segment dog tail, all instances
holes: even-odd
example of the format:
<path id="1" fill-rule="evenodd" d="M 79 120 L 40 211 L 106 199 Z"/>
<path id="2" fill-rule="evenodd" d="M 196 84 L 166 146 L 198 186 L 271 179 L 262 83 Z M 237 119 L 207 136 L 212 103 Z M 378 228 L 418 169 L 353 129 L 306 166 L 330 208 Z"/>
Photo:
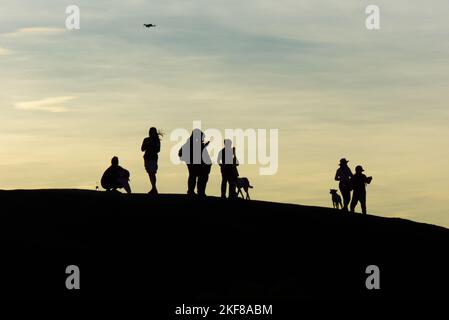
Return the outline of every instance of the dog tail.
<path id="1" fill-rule="evenodd" d="M 253 186 L 249 185 L 248 187 L 252 189 L 253 188 L 255 188 Z"/>

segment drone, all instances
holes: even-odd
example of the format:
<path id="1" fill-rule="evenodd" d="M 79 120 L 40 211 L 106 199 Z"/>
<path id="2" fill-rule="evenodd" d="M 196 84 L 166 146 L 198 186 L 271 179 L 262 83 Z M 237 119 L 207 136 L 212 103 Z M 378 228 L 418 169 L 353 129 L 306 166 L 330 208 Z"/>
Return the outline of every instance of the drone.
<path id="1" fill-rule="evenodd" d="M 143 26 L 147 28 L 156 27 L 156 25 L 152 24 L 143 24 Z"/>

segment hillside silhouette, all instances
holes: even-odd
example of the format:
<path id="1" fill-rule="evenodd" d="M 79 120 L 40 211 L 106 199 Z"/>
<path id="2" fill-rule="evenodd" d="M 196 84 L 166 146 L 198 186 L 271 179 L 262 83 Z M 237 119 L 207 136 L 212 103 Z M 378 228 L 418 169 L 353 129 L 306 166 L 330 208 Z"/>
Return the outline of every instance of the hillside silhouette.
<path id="1" fill-rule="evenodd" d="M 114 194 L 103 192 L 76 190 L 19 190 L 15 191 L 0 191 L 0 201 L 2 205 L 1 224 L 2 274 L 7 275 L 0 288 L 1 296 L 38 298 L 146 298 L 168 301 L 284 301 L 315 298 L 416 298 L 449 297 L 449 283 L 447 251 L 449 243 L 449 229 L 401 219 L 356 215 L 326 208 L 258 201 L 228 200 L 212 197 L 199 200 L 183 195 L 162 194 L 156 197 L 140 194 Z M 77 264 L 81 271 L 81 291 L 69 291 L 64 287 L 66 265 Z M 381 290 L 367 290 L 365 286 L 365 268 L 372 264 L 380 266 Z"/>

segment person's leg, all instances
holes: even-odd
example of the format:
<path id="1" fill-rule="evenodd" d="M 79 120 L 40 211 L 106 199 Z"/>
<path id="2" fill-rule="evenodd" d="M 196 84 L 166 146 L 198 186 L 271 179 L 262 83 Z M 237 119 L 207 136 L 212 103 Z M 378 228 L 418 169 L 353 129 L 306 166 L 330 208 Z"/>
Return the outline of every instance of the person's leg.
<path id="1" fill-rule="evenodd" d="M 196 179 L 195 169 L 192 164 L 189 165 L 188 166 L 187 164 L 189 173 L 188 180 L 188 189 L 187 193 L 191 195 L 193 195 L 195 194 L 194 189 L 195 191 Z"/>
<path id="2" fill-rule="evenodd" d="M 206 189 L 209 177 L 209 173 L 205 173 L 203 179 L 203 194 L 205 197 L 206 193 Z"/>
<path id="3" fill-rule="evenodd" d="M 210 171 L 210 166 L 204 164 L 200 164 L 198 168 L 198 184 L 197 186 L 199 191 L 198 192 L 200 196 L 205 197 L 206 195 L 206 189 Z"/>
<path id="4" fill-rule="evenodd" d="M 198 181 L 197 185 L 198 195 L 204 197 L 206 196 L 206 192 L 205 192 L 208 180 L 208 174 L 203 173 L 198 176 Z"/>
<path id="5" fill-rule="evenodd" d="M 347 212 L 350 201 L 350 190 L 347 186 L 340 184 L 339 188 L 343 198 L 343 209 L 341 209 Z"/>
<path id="6" fill-rule="evenodd" d="M 131 188 L 129 182 L 127 182 L 124 184 L 124 188 L 128 194 L 131 194 Z"/>
<path id="7" fill-rule="evenodd" d="M 127 178 L 122 178 L 117 182 L 119 182 L 119 186 L 117 187 L 121 188 L 124 188 L 127 193 L 130 194 L 131 192 L 131 188 L 129 182 Z"/>
<path id="8" fill-rule="evenodd" d="M 366 214 L 366 192 L 364 192 L 360 194 L 360 200 L 359 198 L 361 205 L 363 215 L 364 214 Z"/>
<path id="9" fill-rule="evenodd" d="M 229 178 L 229 198 L 235 198 L 237 197 L 236 186 L 236 180 L 235 178 L 231 178 L 230 180 Z"/>
<path id="10" fill-rule="evenodd" d="M 222 173 L 221 190 L 221 196 L 222 198 L 226 198 L 227 181 L 226 176 Z"/>
<path id="11" fill-rule="evenodd" d="M 353 195 L 352 200 L 350 206 L 350 210 L 351 212 L 355 212 L 355 208 L 359 200 L 359 194 L 357 192 L 353 192 Z"/>
<path id="12" fill-rule="evenodd" d="M 203 188 L 202 173 L 201 168 L 199 164 L 195 164 L 197 165 L 194 165 L 194 173 L 195 179 L 194 190 L 196 185 L 196 190 L 198 195 L 202 194 L 203 192 Z"/>
<path id="13" fill-rule="evenodd" d="M 156 193 L 156 194 L 158 193 L 156 185 L 157 180 L 156 177 L 156 173 L 154 172 L 150 173 L 149 172 L 150 183 L 151 181 L 152 188 L 150 192 L 151 193 Z"/>
<path id="14" fill-rule="evenodd" d="M 197 192 L 198 196 L 203 196 L 205 192 L 204 187 L 204 179 L 203 175 L 199 175 L 197 179 Z"/>

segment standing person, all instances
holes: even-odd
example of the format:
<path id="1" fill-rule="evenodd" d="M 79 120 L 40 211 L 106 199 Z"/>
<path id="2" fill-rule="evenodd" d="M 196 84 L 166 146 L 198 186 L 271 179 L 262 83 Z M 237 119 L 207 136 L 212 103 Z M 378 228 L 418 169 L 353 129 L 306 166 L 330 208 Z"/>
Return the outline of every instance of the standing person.
<path id="1" fill-rule="evenodd" d="M 160 139 L 162 135 L 155 127 L 151 127 L 149 131 L 149 136 L 144 139 L 141 147 L 141 151 L 144 152 L 144 162 L 145 168 L 149 176 L 152 188 L 149 193 L 150 194 L 158 195 L 158 191 L 156 185 L 156 176 L 158 168 L 158 154 L 160 151 L 161 144 Z"/>
<path id="2" fill-rule="evenodd" d="M 237 198 L 236 187 L 236 182 L 238 175 L 238 171 L 237 167 L 239 164 L 235 154 L 235 148 L 232 147 L 232 140 L 228 139 L 224 139 L 224 148 L 220 151 L 218 155 L 217 162 L 220 166 L 222 178 L 221 187 L 221 197 L 226 199 L 226 193 L 227 185 L 229 185 L 229 191 L 228 198 Z"/>
<path id="3" fill-rule="evenodd" d="M 101 179 L 101 183 L 102 187 L 108 191 L 116 191 L 117 189 L 124 188 L 129 195 L 131 192 L 131 188 L 129 182 L 130 175 L 129 171 L 119 166 L 119 161 L 118 157 L 114 156 L 111 160 L 111 165 L 104 173 Z"/>
<path id="4" fill-rule="evenodd" d="M 186 162 L 189 174 L 188 181 L 188 188 L 187 195 L 195 195 L 195 186 L 196 186 L 198 197 L 207 197 L 205 192 L 212 164 L 207 148 L 210 142 L 204 142 L 205 136 L 203 132 L 199 129 L 194 129 L 191 135 L 180 149 L 178 153 L 179 156 L 182 161 Z"/>
<path id="5" fill-rule="evenodd" d="M 343 197 L 343 206 L 342 210 L 344 211 L 348 211 L 348 207 L 350 202 L 351 196 L 351 179 L 353 176 L 352 172 L 348 165 L 347 165 L 349 161 L 344 158 L 343 158 L 341 159 L 340 160 L 339 167 L 336 172 L 335 179 L 337 181 L 339 181 L 339 188 Z"/>
<path id="6" fill-rule="evenodd" d="M 364 170 L 362 166 L 358 165 L 355 169 L 356 172 L 352 179 L 353 195 L 350 207 L 351 212 L 354 212 L 356 206 L 358 202 L 360 202 L 363 214 L 366 214 L 366 184 L 370 184 L 372 180 L 372 177 L 368 177 L 363 174 Z"/>

